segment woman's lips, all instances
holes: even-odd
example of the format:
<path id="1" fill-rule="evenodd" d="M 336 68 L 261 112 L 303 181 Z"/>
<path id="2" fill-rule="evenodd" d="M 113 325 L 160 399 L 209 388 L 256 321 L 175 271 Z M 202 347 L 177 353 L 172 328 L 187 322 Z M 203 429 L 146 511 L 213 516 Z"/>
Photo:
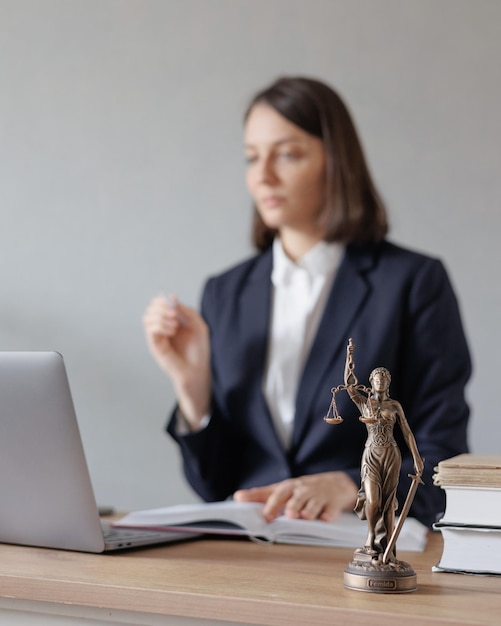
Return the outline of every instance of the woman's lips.
<path id="1" fill-rule="evenodd" d="M 268 196 L 264 198 L 260 201 L 260 205 L 267 207 L 275 207 L 279 206 L 283 204 L 285 200 L 285 198 L 281 196 Z"/>

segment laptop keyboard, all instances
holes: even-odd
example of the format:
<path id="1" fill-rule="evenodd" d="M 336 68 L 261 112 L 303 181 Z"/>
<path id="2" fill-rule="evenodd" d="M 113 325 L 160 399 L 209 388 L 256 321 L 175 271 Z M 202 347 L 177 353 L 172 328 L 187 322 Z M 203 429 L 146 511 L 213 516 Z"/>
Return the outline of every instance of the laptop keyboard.
<path id="1" fill-rule="evenodd" d="M 133 529 L 112 527 L 105 523 L 102 524 L 104 538 L 106 542 L 114 542 L 112 543 L 120 542 L 135 541 L 145 539 L 144 540 L 164 537 L 167 541 L 169 535 L 160 531 L 151 531 L 140 529 Z"/>
<path id="2" fill-rule="evenodd" d="M 199 534 L 195 534 L 173 531 L 166 531 L 150 530 L 135 528 L 128 528 L 114 527 L 102 521 L 101 523 L 104 539 L 107 545 L 116 549 L 132 547 L 151 544 L 161 544 L 176 541 L 196 538 Z"/>

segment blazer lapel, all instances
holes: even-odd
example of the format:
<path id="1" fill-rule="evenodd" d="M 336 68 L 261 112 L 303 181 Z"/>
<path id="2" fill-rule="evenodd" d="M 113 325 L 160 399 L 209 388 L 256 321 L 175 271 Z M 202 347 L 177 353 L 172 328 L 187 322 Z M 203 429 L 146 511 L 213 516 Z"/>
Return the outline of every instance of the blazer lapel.
<path id="1" fill-rule="evenodd" d="M 351 325 L 359 312 L 369 292 L 369 286 L 363 273 L 373 264 L 373 256 L 348 247 L 337 274 L 321 321 L 301 378 L 297 395 L 293 442 L 293 447 L 301 441 L 308 419 L 308 414 L 317 393 L 324 393 L 326 397 L 326 411 L 328 406 L 330 388 L 343 381 L 330 381 L 327 389 L 321 388 L 327 371 L 338 358 L 344 360 L 345 351 Z"/>
<path id="2" fill-rule="evenodd" d="M 258 261 L 247 279 L 245 287 L 241 293 L 239 305 L 240 309 L 238 317 L 241 322 L 239 333 L 240 337 L 245 343 L 246 362 L 245 367 L 248 375 L 253 378 L 252 382 L 260 384 L 261 380 L 257 381 L 254 377 L 262 378 L 262 372 L 266 356 L 270 312 L 272 259 L 271 252 L 264 254 Z"/>
<path id="3" fill-rule="evenodd" d="M 248 398 L 252 400 L 253 408 L 251 412 L 254 426 L 261 434 L 263 441 L 270 442 L 273 447 L 283 449 L 273 424 L 263 392 L 263 378 L 266 361 L 270 323 L 272 255 L 271 249 L 261 257 L 249 276 L 245 289 L 242 293 L 240 303 L 241 307 L 240 316 L 241 322 L 240 337 L 246 344 L 244 349 L 246 361 L 245 366 L 246 384 L 248 388 Z"/>

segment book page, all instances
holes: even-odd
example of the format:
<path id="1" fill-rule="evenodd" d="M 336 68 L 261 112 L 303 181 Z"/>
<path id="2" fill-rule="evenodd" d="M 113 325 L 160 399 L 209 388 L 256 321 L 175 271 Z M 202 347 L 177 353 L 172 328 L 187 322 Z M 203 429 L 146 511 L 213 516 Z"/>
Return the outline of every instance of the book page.
<path id="1" fill-rule="evenodd" d="M 365 543 L 367 532 L 367 523 L 361 520 L 353 513 L 343 513 L 332 522 L 313 520 L 292 519 L 282 516 L 268 523 L 264 519 L 262 512 L 264 505 L 260 503 L 242 503 L 228 500 L 223 502 L 189 504 L 132 512 L 113 524 L 119 526 L 171 530 L 185 530 L 189 532 L 230 535 L 246 535 L 250 537 L 283 543 L 308 545 L 350 547 L 362 547 Z M 428 529 L 415 519 L 407 518 L 404 524 L 397 542 L 397 547 L 402 550 L 421 551 L 425 546 Z"/>
<path id="2" fill-rule="evenodd" d="M 223 502 L 177 505 L 161 508 L 138 511 L 130 513 L 113 524 L 117 526 L 159 528 L 170 528 L 182 525 L 190 525 L 190 529 L 199 532 L 204 529 L 208 532 L 215 533 L 222 531 L 226 534 L 240 534 L 267 537 L 267 524 L 262 514 L 263 505 L 259 503 L 242 503 L 229 500 Z"/>
<path id="3" fill-rule="evenodd" d="M 348 547 L 364 547 L 367 537 L 367 522 L 358 518 L 354 513 L 344 512 L 332 522 L 316 520 L 289 519 L 282 516 L 270 523 L 273 533 L 273 537 L 276 542 L 282 543 L 325 546 Z M 406 518 L 397 541 L 398 550 L 421 551 L 425 549 L 428 532 L 428 528 L 413 518 Z"/>

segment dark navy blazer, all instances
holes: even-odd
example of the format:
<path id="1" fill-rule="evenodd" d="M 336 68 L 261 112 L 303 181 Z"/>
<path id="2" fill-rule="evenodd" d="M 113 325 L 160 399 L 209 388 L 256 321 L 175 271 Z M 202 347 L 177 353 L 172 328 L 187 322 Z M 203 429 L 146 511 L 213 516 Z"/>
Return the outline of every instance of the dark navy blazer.
<path id="1" fill-rule="evenodd" d="M 425 464 L 424 485 L 419 488 L 410 514 L 430 525 L 444 508 L 444 496 L 440 489 L 432 484 L 433 469 L 440 460 L 467 451 L 467 426 L 469 410 L 464 397 L 464 387 L 470 375 L 471 365 L 456 299 L 444 267 L 440 261 L 386 242 L 376 247 L 348 246 L 336 277 L 298 388 L 293 438 L 290 450 L 286 451 L 277 437 L 262 391 L 270 319 L 272 250 L 249 259 L 206 283 L 202 300 L 202 314 L 209 325 L 212 353 L 213 394 L 210 424 L 203 431 L 182 436 L 176 435 L 172 417 L 167 430 L 180 444 L 186 477 L 196 492 L 207 501 L 226 499 L 237 489 L 267 484 L 296 476 L 334 470 L 344 470 L 359 484 L 360 461 L 367 434 L 366 426 L 358 421 L 359 413 L 345 391 L 335 396 L 339 411 L 344 420 L 340 425 L 329 425 L 323 419 L 329 407 L 332 387 L 343 384 L 347 342 L 351 336 L 355 344 L 355 373 L 360 383 L 369 386 L 369 374 L 375 367 L 385 366 L 392 375 L 390 396 L 401 403 Z M 401 506 L 409 486 L 408 474 L 413 472 L 412 459 L 396 424 L 395 435 L 403 455 L 401 478 L 397 496 Z"/>

